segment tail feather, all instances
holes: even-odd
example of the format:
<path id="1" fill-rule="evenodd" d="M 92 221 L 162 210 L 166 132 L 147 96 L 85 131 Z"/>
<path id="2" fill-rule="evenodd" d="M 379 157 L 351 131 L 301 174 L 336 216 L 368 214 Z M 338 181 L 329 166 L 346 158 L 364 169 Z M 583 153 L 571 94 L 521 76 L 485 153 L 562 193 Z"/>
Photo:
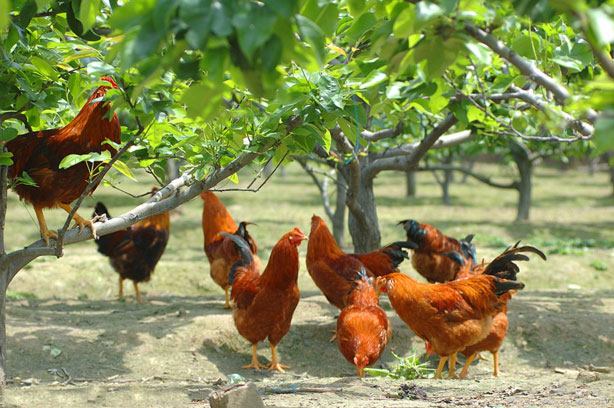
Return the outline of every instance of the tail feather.
<path id="1" fill-rule="evenodd" d="M 496 277 L 494 278 L 495 290 L 495 294 L 499 297 L 512 290 L 520 290 L 525 287 L 524 283 L 512 280 L 500 279 Z"/>
<path id="2" fill-rule="evenodd" d="M 458 265 L 460 266 L 464 266 L 466 262 L 462 255 L 458 253 L 454 252 L 444 252 L 446 253 L 442 253 L 442 254 L 450 259 Z"/>
<path id="3" fill-rule="evenodd" d="M 519 271 L 519 267 L 513 261 L 528 261 L 529 257 L 521 252 L 531 252 L 536 254 L 545 260 L 547 259 L 545 254 L 537 248 L 530 246 L 517 247 L 518 242 L 514 247 L 505 251 L 489 263 L 487 267 L 483 273 L 487 275 L 491 275 L 510 280 L 516 280 L 516 276 Z"/>
<path id="4" fill-rule="evenodd" d="M 241 236 L 237 235 L 229 234 L 225 232 L 219 232 L 224 236 L 232 240 L 236 248 L 241 256 L 241 260 L 237 262 L 231 267 L 229 275 L 229 283 L 231 286 L 234 281 L 235 273 L 239 267 L 246 266 L 252 263 L 254 259 L 250 248 L 248 244 Z"/>
<path id="5" fill-rule="evenodd" d="M 95 208 L 94 212 L 91 217 L 95 217 L 96 215 L 100 216 L 105 215 L 108 217 L 106 218 L 110 218 L 110 215 L 105 205 L 101 202 L 97 202 Z"/>
<path id="6" fill-rule="evenodd" d="M 400 264 L 406 259 L 409 259 L 409 254 L 403 249 L 415 249 L 419 246 L 416 243 L 408 241 L 398 241 L 389 245 L 384 248 L 384 252 L 389 256 L 395 268 Z"/>
<path id="7" fill-rule="evenodd" d="M 416 220 L 403 220 L 398 223 L 402 224 L 406 232 L 407 237 L 408 241 L 413 241 L 411 242 L 419 243 L 424 240 L 426 235 L 426 231 L 420 225 Z"/>
<path id="8" fill-rule="evenodd" d="M 471 242 L 474 237 L 473 233 L 464 238 L 460 240 L 460 248 L 463 255 L 467 260 L 471 259 L 473 265 L 477 264 L 476 255 L 475 249 L 476 249 L 475 245 L 471 244 Z"/>

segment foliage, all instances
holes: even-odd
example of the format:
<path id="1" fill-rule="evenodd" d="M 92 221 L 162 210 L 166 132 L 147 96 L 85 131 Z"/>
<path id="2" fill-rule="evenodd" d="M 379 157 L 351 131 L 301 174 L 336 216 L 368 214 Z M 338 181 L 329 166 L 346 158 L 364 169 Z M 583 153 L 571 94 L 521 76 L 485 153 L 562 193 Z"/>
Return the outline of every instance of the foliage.
<path id="1" fill-rule="evenodd" d="M 392 355 L 398 360 L 398 364 L 394 365 L 391 370 L 386 369 L 366 368 L 365 369 L 371 376 L 378 377 L 386 377 L 394 379 L 409 379 L 424 378 L 435 371 L 429 367 L 429 363 L 425 362 L 421 363 L 419 357 L 416 356 L 416 352 L 414 349 L 411 356 L 405 357 L 400 357 L 393 352 Z"/>
<path id="2" fill-rule="evenodd" d="M 590 266 L 594 269 L 598 271 L 604 271 L 608 269 L 606 264 L 602 261 L 598 260 L 593 260 L 590 264 Z"/>

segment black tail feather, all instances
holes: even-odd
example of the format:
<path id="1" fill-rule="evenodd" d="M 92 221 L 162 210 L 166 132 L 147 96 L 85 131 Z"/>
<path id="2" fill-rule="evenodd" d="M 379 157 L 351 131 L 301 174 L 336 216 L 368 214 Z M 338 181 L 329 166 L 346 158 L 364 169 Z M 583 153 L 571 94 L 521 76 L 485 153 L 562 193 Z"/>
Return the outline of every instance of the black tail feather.
<path id="1" fill-rule="evenodd" d="M 242 259 L 236 263 L 232 266 L 229 275 L 229 284 L 232 284 L 234 280 L 234 276 L 237 268 L 251 264 L 254 260 L 253 255 L 248 244 L 241 236 L 237 235 L 229 234 L 225 232 L 221 232 L 222 235 L 231 239 L 235 245 L 240 254 Z"/>
<path id="2" fill-rule="evenodd" d="M 405 230 L 408 241 L 419 243 L 424 239 L 426 235 L 426 231 L 422 228 L 421 228 L 419 223 L 415 220 L 403 220 L 398 223 L 402 224 Z"/>
<path id="3" fill-rule="evenodd" d="M 537 248 L 530 246 L 517 247 L 518 243 L 513 247 L 505 251 L 491 262 L 484 271 L 484 274 L 489 275 L 498 276 L 496 277 L 512 280 L 516 280 L 516 276 L 519 271 L 519 267 L 513 261 L 528 261 L 529 257 L 521 252 L 531 252 L 536 254 L 545 260 L 547 259 L 545 254 Z"/>
<path id="4" fill-rule="evenodd" d="M 105 215 L 108 217 L 106 218 L 111 218 L 105 205 L 101 202 L 97 202 L 95 208 L 94 212 L 91 217 L 95 217 L 96 215 L 100 216 Z"/>
<path id="5" fill-rule="evenodd" d="M 442 253 L 442 254 L 450 259 L 460 266 L 464 266 L 465 264 L 465 260 L 461 254 L 454 252 L 444 252 L 446 253 Z"/>
<path id="6" fill-rule="evenodd" d="M 524 283 L 516 281 L 501 279 L 495 277 L 494 279 L 495 289 L 495 293 L 497 296 L 501 296 L 511 290 L 520 290 L 525 287 Z"/>

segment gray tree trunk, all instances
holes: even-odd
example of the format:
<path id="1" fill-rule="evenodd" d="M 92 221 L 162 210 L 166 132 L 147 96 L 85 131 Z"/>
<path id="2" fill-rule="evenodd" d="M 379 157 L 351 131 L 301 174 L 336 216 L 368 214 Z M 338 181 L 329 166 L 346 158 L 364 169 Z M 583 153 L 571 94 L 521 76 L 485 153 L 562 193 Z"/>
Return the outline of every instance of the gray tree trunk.
<path id="1" fill-rule="evenodd" d="M 520 182 L 518 186 L 519 198 L 518 200 L 516 221 L 525 221 L 529 219 L 529 215 L 531 204 L 531 189 L 532 191 L 531 181 L 533 164 L 529 156 L 529 152 L 526 146 L 516 142 L 512 142 L 511 149 L 512 157 L 518 169 L 520 178 Z"/>
<path id="2" fill-rule="evenodd" d="M 6 311 L 6 297 L 8 282 L 7 283 L 8 273 L 7 268 L 3 267 L 0 271 L 0 401 L 2 396 L 4 393 L 4 387 L 6 383 Z"/>
<path id="3" fill-rule="evenodd" d="M 441 182 L 443 205 L 449 206 L 451 203 L 449 192 L 450 185 L 453 180 L 453 170 L 444 170 L 444 175 L 442 183 Z M 451 165 L 453 161 L 453 153 L 449 152 L 444 161 L 445 165 Z"/>
<path id="4" fill-rule="evenodd" d="M 410 171 L 406 172 L 406 196 L 409 197 L 415 197 L 416 195 L 417 186 L 416 177 L 416 172 L 414 171 Z"/>
<path id="5" fill-rule="evenodd" d="M 368 178 L 363 175 L 357 194 L 357 200 L 362 211 L 362 214 L 356 214 L 350 209 L 349 214 L 348 224 L 354 247 L 355 253 L 367 253 L 375 250 L 381 246 L 381 235 L 380 233 L 373 189 L 373 178 Z"/>
<path id="6" fill-rule="evenodd" d="M 340 248 L 345 246 L 344 232 L 345 230 L 345 223 L 347 187 L 342 177 L 338 175 L 337 179 L 336 190 L 337 192 L 335 210 L 333 214 L 332 225 L 333 223 L 333 235 Z"/>

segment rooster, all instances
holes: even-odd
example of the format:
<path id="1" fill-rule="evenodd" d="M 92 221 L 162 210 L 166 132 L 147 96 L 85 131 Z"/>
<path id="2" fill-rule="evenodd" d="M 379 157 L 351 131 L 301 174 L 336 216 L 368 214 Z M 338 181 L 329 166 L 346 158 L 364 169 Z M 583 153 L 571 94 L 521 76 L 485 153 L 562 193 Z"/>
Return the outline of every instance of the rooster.
<path id="1" fill-rule="evenodd" d="M 387 275 L 398 271 L 398 266 L 407 255 L 402 248 L 414 248 L 418 246 L 411 242 L 397 242 L 367 254 L 347 254 L 340 249 L 325 223 L 320 217 L 313 215 L 307 251 L 306 263 L 309 274 L 331 304 L 342 310 L 346 305 L 346 300 L 357 270 L 365 267 L 370 277 Z"/>
<path id="2" fill-rule="evenodd" d="M 475 247 L 470 243 L 474 235 L 470 235 L 459 241 L 453 238 L 448 237 L 434 227 L 428 224 L 420 224 L 414 220 L 405 220 L 400 222 L 406 231 L 408 241 L 416 243 L 417 247 L 413 252 L 412 259 L 412 263 L 417 272 L 426 278 L 430 283 L 439 282 L 447 282 L 456 279 L 456 275 L 461 267 L 467 263 L 471 266 L 475 263 Z"/>
<path id="3" fill-rule="evenodd" d="M 259 363 L 257 355 L 257 343 L 268 338 L 272 354 L 272 360 L 268 365 L 269 370 L 275 370 L 282 372 L 289 367 L 280 364 L 276 349 L 277 344 L 289 332 L 292 316 L 300 298 L 300 294 L 297 283 L 299 266 L 298 246 L 306 237 L 297 227 L 283 236 L 273 248 L 267 265 L 262 274 L 258 272 L 250 246 L 239 236 L 221 232 L 223 236 L 233 241 L 242 258 L 232 266 L 229 277 L 229 282 L 232 286 L 231 299 L 236 303 L 236 308 L 233 312 L 234 323 L 240 335 L 252 343 L 252 362 L 242 368 L 254 368 L 258 370 L 265 367 Z"/>
<path id="4" fill-rule="evenodd" d="M 374 287 L 372 278 L 368 278 L 364 267 L 358 274 L 347 300 L 347 305 L 341 312 L 337 321 L 337 346 L 349 363 L 356 365 L 357 376 L 364 377 L 364 368 L 372 365 L 378 360 L 385 348 L 390 338 L 391 328 L 385 312 L 379 305 L 379 298 Z"/>
<path id="5" fill-rule="evenodd" d="M 113 268 L 119 275 L 119 298 L 123 298 L 123 281 L 130 278 L 133 282 L 138 302 L 143 301 L 137 283 L 149 281 L 156 265 L 164 252 L 169 238 L 170 218 L 169 211 L 144 219 L 124 230 L 117 231 L 100 237 L 95 241 L 99 252 L 108 257 Z M 103 203 L 97 202 L 93 216 L 103 216 L 110 217 L 108 210 Z"/>
<path id="6" fill-rule="evenodd" d="M 13 154 L 13 164 L 9 169 L 9 179 L 14 183 L 13 188 L 22 200 L 33 205 L 39 223 L 40 233 L 48 247 L 50 238 L 57 239 L 57 233 L 48 229 L 42 209 L 59 207 L 70 213 L 72 209 L 70 204 L 83 193 L 90 181 L 90 170 L 84 161 L 66 169 L 59 169 L 60 162 L 68 155 L 107 151 L 113 155 L 117 152 L 111 145 L 102 143 L 108 140 L 114 143 L 120 143 L 120 125 L 116 115 L 107 118 L 110 107 L 101 100 L 111 87 L 118 88 L 117 84 L 109 77 L 103 77 L 102 80 L 109 82 L 110 86 L 101 86 L 96 89 L 76 117 L 68 124 L 61 128 L 31 132 L 20 136 L 5 144 L 6 149 Z M 96 233 L 92 222 L 84 219 L 75 212 L 73 219 L 81 231 L 85 226 L 89 226 L 95 238 Z M 25 172 L 36 184 L 36 186 L 17 183 L 16 178 L 22 177 Z M 94 163 L 95 167 L 101 163 Z"/>
<path id="7" fill-rule="evenodd" d="M 223 232 L 229 234 L 239 234 L 248 244 L 252 253 L 257 271 L 261 269 L 260 259 L 256 256 L 257 250 L 257 245 L 245 228 L 250 223 L 244 222 L 237 226 L 221 201 L 213 192 L 206 191 L 201 194 L 203 201 L 202 225 L 204 237 L 204 249 L 210 264 L 210 274 L 215 283 L 224 289 L 225 293 L 225 304 L 224 308 L 230 308 L 229 287 L 228 281 L 230 268 L 241 258 L 240 254 L 235 247 L 232 240 L 221 234 Z"/>
<path id="8" fill-rule="evenodd" d="M 493 355 L 493 359 L 494 367 L 493 374 L 496 378 L 499 373 L 499 351 L 507 333 L 508 328 L 507 307 L 508 303 L 515 291 L 511 291 L 501 296 L 500 300 L 503 304 L 502 308 L 494 317 L 492 326 L 486 338 L 477 343 L 466 348 L 461 352 L 467 359 L 459 377 L 464 378 L 467 374 L 470 365 L 478 353 L 482 351 L 490 351 Z M 457 276 L 461 279 L 476 275 L 487 274 L 510 280 L 515 280 L 520 268 L 513 261 L 527 261 L 530 259 L 521 252 L 532 252 L 540 256 L 543 260 L 547 259 L 544 253 L 535 247 L 529 246 L 518 247 L 519 241 L 513 247 L 506 250 L 487 265 L 483 262 L 472 267 L 467 264 L 461 268 Z"/>
<path id="9" fill-rule="evenodd" d="M 446 360 L 450 359 L 448 378 L 456 378 L 455 371 L 456 353 L 484 339 L 492 328 L 494 315 L 502 309 L 501 297 L 509 291 L 523 289 L 523 283 L 491 276 L 487 270 L 482 275 L 440 284 L 421 283 L 404 274 L 396 273 L 377 278 L 376 289 L 387 293 L 391 304 L 401 318 L 427 345 L 427 353 L 435 352 L 441 356 L 440 361 L 434 377 L 439 378 Z"/>

